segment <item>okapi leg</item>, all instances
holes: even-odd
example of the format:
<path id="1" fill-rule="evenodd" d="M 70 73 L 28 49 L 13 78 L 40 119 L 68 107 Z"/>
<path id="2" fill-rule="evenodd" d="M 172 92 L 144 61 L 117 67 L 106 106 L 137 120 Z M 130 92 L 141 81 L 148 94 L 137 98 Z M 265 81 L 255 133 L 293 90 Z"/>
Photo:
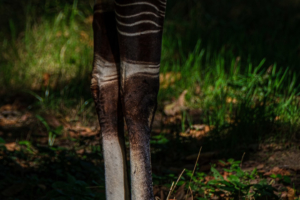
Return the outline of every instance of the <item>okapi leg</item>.
<path id="1" fill-rule="evenodd" d="M 126 165 L 125 145 L 124 140 L 124 127 L 122 110 L 119 87 L 120 83 L 119 56 L 118 44 L 116 26 L 113 8 L 115 3 L 112 1 L 97 0 L 94 9 L 94 19 L 93 23 L 94 35 L 94 61 L 92 75 L 92 83 L 91 87 L 93 96 L 95 103 L 100 125 L 102 137 L 105 172 L 106 198 L 108 200 L 130 200 L 130 193 L 128 187 L 128 183 Z"/>
<path id="2" fill-rule="evenodd" d="M 154 200 L 152 181 L 150 149 L 150 135 L 152 123 L 157 104 L 157 95 L 159 88 L 159 73 L 163 23 L 164 19 L 165 6 L 166 4 L 164 0 L 142 0 L 144 1 L 130 0 L 126 1 L 120 0 L 116 0 L 116 9 L 115 7 L 117 27 L 119 39 L 121 66 L 121 92 L 124 116 L 128 128 L 130 144 L 130 161 L 131 183 L 131 200 Z"/>
<path id="3" fill-rule="evenodd" d="M 152 184 L 151 162 L 150 151 L 150 137 L 151 127 L 156 107 L 156 102 L 159 85 L 158 76 L 152 76 L 144 74 L 135 74 L 125 79 L 123 95 L 124 100 L 123 100 L 125 108 L 125 117 L 129 133 L 130 147 L 131 178 L 132 200 L 154 200 Z"/>

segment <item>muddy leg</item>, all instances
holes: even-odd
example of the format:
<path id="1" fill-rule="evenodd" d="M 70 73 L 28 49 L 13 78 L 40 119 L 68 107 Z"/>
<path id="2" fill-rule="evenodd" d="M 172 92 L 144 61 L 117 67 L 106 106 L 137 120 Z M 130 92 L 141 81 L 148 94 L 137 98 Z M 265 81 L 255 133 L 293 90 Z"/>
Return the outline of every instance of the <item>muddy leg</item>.
<path id="1" fill-rule="evenodd" d="M 132 191 L 132 200 L 153 200 L 154 198 L 153 194 L 151 166 L 150 147 L 150 137 L 151 127 L 156 107 L 156 101 L 159 84 L 158 77 L 151 77 L 144 75 L 134 75 L 125 80 L 124 100 L 126 121 L 128 127 L 130 144 L 131 183 Z"/>
<path id="2" fill-rule="evenodd" d="M 94 34 L 94 60 L 92 76 L 92 83 L 91 87 L 93 96 L 95 103 L 101 130 L 103 146 L 105 173 L 106 197 L 107 200 L 129 200 L 130 196 L 128 187 L 128 183 L 126 167 L 126 157 L 125 152 L 123 115 L 119 92 L 119 87 L 120 83 L 119 78 L 119 54 L 115 18 L 113 8 L 113 1 L 104 0 L 97 0 L 94 9 L 94 20 L 93 24 Z"/>
<path id="3" fill-rule="evenodd" d="M 157 95 L 159 87 L 159 73 L 161 52 L 162 32 L 164 19 L 164 15 L 166 3 L 164 0 L 147 0 L 143 1 L 133 0 L 124 1 L 120 0 L 116 0 L 115 8 L 120 51 L 121 66 L 121 91 L 122 101 L 125 119 L 128 128 L 130 144 L 130 160 L 131 182 L 131 200 L 154 200 L 152 182 L 150 150 L 150 138 L 151 126 L 157 103 Z"/>

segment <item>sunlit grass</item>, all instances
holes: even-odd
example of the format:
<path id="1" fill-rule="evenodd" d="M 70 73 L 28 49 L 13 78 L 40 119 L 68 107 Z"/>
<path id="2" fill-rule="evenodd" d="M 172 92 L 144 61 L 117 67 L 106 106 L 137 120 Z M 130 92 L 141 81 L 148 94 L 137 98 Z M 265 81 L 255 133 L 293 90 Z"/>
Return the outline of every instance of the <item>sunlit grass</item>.
<path id="1" fill-rule="evenodd" d="M 231 62 L 226 62 L 221 52 L 205 62 L 203 62 L 206 49 L 201 46 L 200 40 L 196 45 L 194 51 L 187 56 L 181 64 L 174 64 L 167 70 L 162 69 L 166 74 L 168 70 L 175 71 L 181 74 L 181 78 L 168 88 L 162 88 L 160 92 L 159 102 L 162 102 L 180 94 L 187 88 L 186 103 L 190 109 L 199 109 L 203 114 L 202 118 L 192 120 L 196 123 L 203 123 L 215 128 L 210 133 L 210 138 L 214 138 L 211 144 L 213 149 L 218 148 L 229 148 L 233 149 L 238 145 L 269 141 L 284 141 L 297 138 L 296 132 L 299 126 L 299 117 L 297 113 L 299 112 L 299 88 L 296 83 L 297 79 L 295 74 L 288 68 L 279 68 L 276 64 L 272 65 L 267 68 L 263 67 L 265 63 L 265 58 L 256 66 L 249 62 L 247 68 L 240 63 L 240 58 L 233 57 Z M 185 122 L 187 127 L 192 124 Z"/>
<path id="2" fill-rule="evenodd" d="M 82 17 L 76 7 L 72 9 L 67 7 L 63 12 L 58 13 L 54 20 L 43 18 L 39 22 L 32 25 L 28 21 L 25 31 L 21 33 L 17 40 L 7 41 L 6 39 L 2 47 L 2 59 L 7 65 L 2 66 L 1 84 L 4 84 L 10 88 L 18 88 L 41 89 L 41 87 L 47 85 L 44 80 L 50 78 L 50 86 L 54 87 L 63 83 L 67 83 L 76 78 L 80 79 L 88 76 L 92 63 L 92 59 L 93 41 L 91 27 L 91 20 L 87 18 Z M 13 21 L 10 26 L 14 26 Z"/>
<path id="3" fill-rule="evenodd" d="M 241 57 L 234 56 L 230 49 L 223 48 L 219 52 L 211 51 L 210 46 L 205 46 L 201 40 L 193 41 L 188 39 L 193 33 L 188 33 L 186 37 L 174 32 L 178 29 L 177 25 L 167 20 L 163 37 L 161 74 L 175 72 L 180 75 L 180 79 L 165 87 L 161 87 L 158 100 L 161 108 L 163 102 L 179 96 L 187 88 L 186 103 L 190 109 L 200 109 L 205 113 L 201 122 L 214 127 L 218 136 L 233 131 L 238 133 L 242 131 L 238 125 L 243 124 L 252 127 L 246 136 L 252 137 L 252 128 L 268 124 L 274 125 L 280 123 L 293 127 L 299 124 L 298 114 L 299 108 L 298 97 L 299 89 L 296 84 L 297 77 L 289 68 L 285 69 L 274 64 L 266 68 L 265 59 L 255 66 L 250 60 L 241 62 Z M 7 89 L 15 89 L 45 91 L 41 94 L 30 93 L 37 97 L 39 104 L 54 109 L 60 104 L 73 101 L 72 106 L 77 98 L 81 108 L 92 102 L 90 96 L 77 97 L 81 94 L 88 94 L 90 73 L 92 66 L 93 42 L 91 24 L 92 20 L 91 16 L 84 16 L 77 7 L 76 0 L 71 8 L 67 6 L 52 19 L 43 17 L 36 23 L 27 22 L 26 29 L 15 39 L 3 39 L 2 44 L 2 60 L 4 64 L 1 69 L 1 78 L 0 82 Z M 259 136 L 265 132 L 267 127 L 263 127 L 256 135 L 254 140 L 263 139 Z M 185 52 L 187 43 L 194 46 L 192 52 Z M 295 129 L 289 129 L 289 134 L 285 133 L 285 139 L 294 134 Z M 12 32 L 15 28 L 13 22 L 9 22 Z M 183 122 L 183 127 L 188 125 Z M 57 92 L 56 88 L 60 88 Z"/>
<path id="4" fill-rule="evenodd" d="M 168 75 L 175 80 L 166 84 L 162 83 L 158 98 L 158 112 L 163 112 L 163 106 L 177 99 L 183 91 L 187 90 L 185 101 L 186 110 L 182 112 L 182 120 L 180 124 L 173 125 L 181 129 L 174 131 L 183 132 L 195 124 L 202 124 L 212 128 L 203 140 L 203 151 L 210 151 L 222 150 L 225 155 L 230 150 L 240 149 L 250 144 L 270 143 L 275 142 L 281 143 L 298 141 L 299 137 L 299 116 L 300 108 L 298 78 L 294 70 L 288 65 L 297 63 L 297 49 L 288 49 L 288 44 L 285 40 L 290 34 L 285 33 L 281 44 L 287 44 L 279 51 L 267 51 L 265 44 L 266 40 L 258 34 L 256 29 L 251 36 L 238 32 L 241 28 L 234 24 L 227 24 L 233 31 L 236 37 L 231 37 L 230 33 L 221 34 L 222 30 L 228 27 L 221 23 L 216 23 L 212 25 L 220 27 L 208 36 L 202 33 L 204 27 L 196 26 L 198 21 L 189 22 L 185 19 L 177 19 L 183 21 L 174 21 L 177 17 L 171 17 L 167 18 L 163 35 L 161 73 Z M 83 14 L 78 6 L 75 0 L 72 6 L 67 5 L 52 17 L 42 15 L 39 19 L 32 19 L 28 13 L 25 30 L 17 35 L 16 25 L 11 19 L 9 23 L 11 36 L 0 38 L 0 93 L 10 94 L 15 91 L 25 92 L 36 99 L 28 108 L 39 114 L 51 112 L 61 116 L 72 116 L 73 121 L 84 123 L 90 121 L 96 122 L 95 111 L 89 88 L 93 56 L 92 8 L 89 15 Z M 152 136 L 151 145 L 159 150 L 161 144 L 165 149 L 180 148 L 181 141 L 177 140 L 172 142 L 178 142 L 178 146 L 170 144 L 170 135 L 160 134 Z M 46 123 L 46 128 L 49 135 L 50 147 L 54 142 L 54 136 L 59 137 L 59 129 L 48 128 Z M 198 110 L 201 114 L 200 119 L 191 119 L 188 110 Z M 198 19 L 198 15 L 192 8 L 187 18 Z M 264 29 L 271 39 L 277 37 L 277 32 Z M 68 187 L 78 186 L 72 182 L 77 181 L 69 176 Z M 225 42 L 217 39 L 223 37 L 233 39 Z M 207 16 L 208 20 L 207 24 L 214 21 L 211 16 Z M 288 50 L 286 57 L 281 55 L 284 49 Z M 198 175 L 194 181 L 199 181 L 202 176 Z M 200 9 L 200 4 L 196 4 L 194 9 Z M 290 61 L 285 67 L 283 60 Z M 275 56 L 273 60 L 264 58 Z M 256 52 L 256 57 L 249 55 Z M 83 186 L 90 192 L 84 182 Z M 180 5 L 186 2 L 176 2 Z M 280 59 L 280 64 L 275 63 Z M 154 180 L 159 178 L 154 176 Z"/>
<path id="5" fill-rule="evenodd" d="M 288 68 L 279 67 L 274 64 L 267 68 L 264 59 L 257 65 L 253 64 L 250 59 L 242 62 L 239 56 L 235 57 L 230 48 L 223 48 L 218 52 L 214 51 L 200 40 L 193 40 L 193 30 L 180 30 L 180 26 L 167 19 L 165 26 L 162 49 L 162 64 L 161 73 L 175 72 L 180 74 L 180 79 L 166 87 L 162 87 L 159 96 L 160 106 L 165 101 L 177 96 L 187 88 L 186 103 L 190 109 L 201 109 L 205 114 L 201 120 L 207 125 L 216 127 L 216 131 L 220 134 L 226 129 L 225 133 L 233 129 L 239 131 L 238 124 L 245 123 L 252 127 L 256 127 L 256 125 L 269 123 L 273 124 L 280 123 L 296 126 L 299 122 L 297 114 L 299 109 L 297 96 L 299 91 L 296 84 L 296 75 Z M 76 0 L 72 7 L 67 6 L 52 19 L 44 17 L 32 24 L 28 15 L 25 31 L 16 38 L 14 22 L 10 21 L 10 27 L 12 34 L 11 40 L 3 38 L 2 45 L 2 60 L 4 64 L 1 70 L 1 84 L 5 85 L 6 89 L 45 90 L 44 95 L 38 95 L 39 102 L 54 109 L 55 105 L 70 97 L 74 98 L 79 90 L 88 90 L 89 76 L 92 66 L 92 55 L 93 51 L 91 21 L 91 16 L 84 16 L 77 7 Z M 194 46 L 194 51 L 185 53 L 187 46 Z M 83 100 L 79 102 L 91 102 L 91 98 L 85 96 Z M 183 22 L 182 27 L 194 29 L 188 24 Z M 63 88 L 58 92 L 54 92 L 54 88 Z M 263 134 L 264 129 L 258 135 Z M 288 133 L 285 137 L 291 137 Z M 262 47 L 257 47 L 258 51 Z"/>

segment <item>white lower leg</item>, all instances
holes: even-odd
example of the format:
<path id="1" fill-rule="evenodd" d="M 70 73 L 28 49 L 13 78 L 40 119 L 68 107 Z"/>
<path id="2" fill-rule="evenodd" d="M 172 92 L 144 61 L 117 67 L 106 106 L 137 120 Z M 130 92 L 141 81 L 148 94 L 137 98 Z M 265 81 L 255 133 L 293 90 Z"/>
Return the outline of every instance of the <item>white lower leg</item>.
<path id="1" fill-rule="evenodd" d="M 111 137 L 107 138 L 103 137 L 103 149 L 105 169 L 106 197 L 107 200 L 130 200 L 129 194 L 127 178 L 126 163 L 125 152 L 124 154 L 122 142 L 121 140 L 120 142 L 118 137 Z"/>

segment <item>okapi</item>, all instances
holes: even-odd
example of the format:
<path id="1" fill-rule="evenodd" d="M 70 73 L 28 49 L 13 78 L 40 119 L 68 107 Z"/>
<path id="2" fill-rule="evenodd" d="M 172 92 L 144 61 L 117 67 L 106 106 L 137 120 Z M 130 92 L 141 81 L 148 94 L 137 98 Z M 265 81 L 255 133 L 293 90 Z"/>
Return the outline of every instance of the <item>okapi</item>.
<path id="1" fill-rule="evenodd" d="M 159 76 L 162 36 L 166 5 L 166 0 L 96 0 L 94 7 L 94 18 L 93 22 L 94 38 L 94 57 L 91 86 L 93 96 L 100 125 L 103 142 L 103 146 L 106 192 L 106 200 L 154 200 L 152 181 L 151 163 L 150 154 L 150 133 L 155 111 L 157 106 L 157 96 L 159 88 Z M 126 156 L 124 138 L 124 118 L 128 128 L 128 132 L 130 145 L 130 165 L 131 187 L 129 185 L 126 162 Z"/>

